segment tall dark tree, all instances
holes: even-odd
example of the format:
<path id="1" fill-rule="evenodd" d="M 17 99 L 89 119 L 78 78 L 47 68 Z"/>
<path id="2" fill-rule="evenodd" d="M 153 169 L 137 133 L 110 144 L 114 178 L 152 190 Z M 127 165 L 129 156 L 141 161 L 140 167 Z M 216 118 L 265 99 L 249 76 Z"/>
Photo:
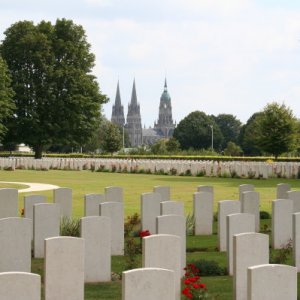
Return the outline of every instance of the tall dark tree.
<path id="1" fill-rule="evenodd" d="M 240 144 L 245 155 L 252 156 L 262 155 L 262 150 L 258 144 L 258 135 L 260 134 L 259 123 L 259 119 L 261 116 L 261 112 L 257 112 L 259 113 L 254 113 L 248 120 L 245 125 L 242 126 L 239 137 L 239 144 Z"/>
<path id="2" fill-rule="evenodd" d="M 264 109 L 259 120 L 259 127 L 258 144 L 266 153 L 274 155 L 276 159 L 280 154 L 291 151 L 295 149 L 297 145 L 297 141 L 298 127 L 297 120 L 293 114 L 292 110 L 283 104 L 279 104 L 274 102 L 267 105 Z"/>
<path id="3" fill-rule="evenodd" d="M 118 151 L 122 148 L 122 133 L 121 135 L 120 130 L 119 126 L 107 120 L 103 120 L 102 125 L 101 123 L 99 134 L 100 144 L 100 148 L 105 152 L 111 153 Z"/>
<path id="4" fill-rule="evenodd" d="M 12 100 L 14 93 L 11 87 L 11 80 L 7 67 L 6 63 L 3 60 L 1 56 L 0 57 L 0 141 L 2 140 L 7 130 L 7 129 L 5 125 L 5 121 L 12 115 L 13 111 L 15 108 L 15 106 Z"/>
<path id="5" fill-rule="evenodd" d="M 223 139 L 223 137 L 218 125 L 216 123 L 213 118 L 207 115 L 204 112 L 196 111 L 191 113 L 181 121 L 179 123 L 177 127 L 175 128 L 173 137 L 178 140 L 182 150 L 191 148 L 198 149 L 206 149 L 211 147 L 212 141 L 212 130 L 213 132 L 213 137 L 214 149 L 219 150 Z"/>
<path id="6" fill-rule="evenodd" d="M 221 146 L 223 150 L 224 149 L 226 148 L 228 143 L 232 142 L 236 144 L 238 143 L 238 139 L 240 132 L 242 123 L 233 115 L 231 114 L 219 114 L 217 117 L 213 116 L 221 131 L 224 139 Z"/>
<path id="7" fill-rule="evenodd" d="M 16 93 L 14 100 L 17 108 L 14 117 L 9 124 L 15 131 L 17 141 L 26 143 L 34 149 L 36 158 L 40 158 L 43 150 L 52 145 L 60 145 L 69 144 L 81 146 L 87 142 L 93 135 L 94 128 L 99 125 L 101 104 L 106 101 L 106 97 L 102 95 L 95 78 L 91 73 L 95 60 L 94 56 L 90 51 L 90 46 L 87 41 L 83 28 L 68 20 L 62 19 L 53 24 L 43 21 L 35 26 L 32 22 L 24 21 L 15 23 L 5 31 L 5 38 L 0 49 L 3 57 L 6 61 L 12 76 L 12 86 Z"/>

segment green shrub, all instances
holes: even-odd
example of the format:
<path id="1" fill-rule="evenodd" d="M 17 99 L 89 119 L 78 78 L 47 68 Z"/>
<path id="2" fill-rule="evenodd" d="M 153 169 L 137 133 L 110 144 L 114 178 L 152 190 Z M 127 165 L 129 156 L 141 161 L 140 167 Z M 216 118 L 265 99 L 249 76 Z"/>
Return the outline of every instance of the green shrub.
<path id="1" fill-rule="evenodd" d="M 260 219 L 271 219 L 271 217 L 270 213 L 269 213 L 266 211 L 260 211 Z"/>
<path id="2" fill-rule="evenodd" d="M 60 234 L 61 236 L 65 236 L 80 237 L 80 219 L 76 218 L 62 217 L 60 225 Z"/>
<path id="3" fill-rule="evenodd" d="M 192 263 L 200 270 L 199 275 L 200 276 L 222 276 L 227 275 L 227 269 L 224 267 L 220 266 L 217 262 L 208 260 L 200 260 Z"/>
<path id="4" fill-rule="evenodd" d="M 189 235 L 194 235 L 195 225 L 195 219 L 194 214 L 188 214 L 186 218 L 186 234 Z"/>
<path id="5" fill-rule="evenodd" d="M 135 213 L 135 214 L 127 216 L 127 217 L 124 224 L 124 233 L 125 237 L 136 236 L 135 232 L 139 232 L 141 229 L 141 221 L 140 217 L 138 213 Z"/>
<path id="6" fill-rule="evenodd" d="M 282 247 L 283 248 L 272 251 L 271 250 L 270 257 L 270 264 L 287 264 L 288 261 L 291 257 L 293 249 L 292 246 L 292 240 L 289 240 L 287 244 L 282 246 Z"/>

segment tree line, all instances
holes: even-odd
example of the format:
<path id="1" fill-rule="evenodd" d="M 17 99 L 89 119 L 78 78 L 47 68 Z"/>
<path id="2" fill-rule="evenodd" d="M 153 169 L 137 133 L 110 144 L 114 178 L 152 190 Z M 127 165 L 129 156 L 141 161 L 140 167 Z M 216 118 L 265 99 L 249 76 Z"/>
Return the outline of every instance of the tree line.
<path id="1" fill-rule="evenodd" d="M 34 149 L 36 158 L 40 158 L 43 151 L 66 152 L 81 149 L 86 152 L 93 152 L 97 149 L 112 153 L 120 150 L 123 146 L 130 147 L 128 134 L 101 116 L 101 106 L 109 100 L 101 91 L 95 77 L 91 73 L 96 59 L 90 50 L 90 45 L 87 41 L 84 29 L 70 20 L 59 19 L 54 23 L 43 21 L 36 25 L 29 21 L 20 21 L 10 26 L 4 33 L 4 39 L 0 45 L 0 139 L 3 149 L 12 150 L 18 143 L 25 143 Z M 300 123 L 294 115 L 291 109 L 275 102 L 267 105 L 262 111 L 254 113 L 244 125 L 232 114 L 208 115 L 201 111 L 192 112 L 179 122 L 171 139 L 161 139 L 149 147 L 143 146 L 130 151 L 136 153 L 152 153 L 157 154 L 206 152 L 219 154 L 257 156 L 267 154 L 277 157 L 282 154 L 300 155 Z"/>

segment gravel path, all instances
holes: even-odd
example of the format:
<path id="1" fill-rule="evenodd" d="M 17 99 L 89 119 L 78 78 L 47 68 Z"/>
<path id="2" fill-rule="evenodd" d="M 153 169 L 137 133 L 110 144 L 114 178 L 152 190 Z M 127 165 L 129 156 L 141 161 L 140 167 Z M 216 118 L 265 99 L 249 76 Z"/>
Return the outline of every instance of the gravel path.
<path id="1" fill-rule="evenodd" d="M 59 186 L 48 184 L 39 183 L 21 182 L 14 182 L 0 181 L 0 183 L 16 184 L 20 184 L 30 186 L 27 188 L 23 189 L 19 189 L 18 192 L 21 193 L 29 192 L 42 191 L 51 190 L 59 188 Z"/>

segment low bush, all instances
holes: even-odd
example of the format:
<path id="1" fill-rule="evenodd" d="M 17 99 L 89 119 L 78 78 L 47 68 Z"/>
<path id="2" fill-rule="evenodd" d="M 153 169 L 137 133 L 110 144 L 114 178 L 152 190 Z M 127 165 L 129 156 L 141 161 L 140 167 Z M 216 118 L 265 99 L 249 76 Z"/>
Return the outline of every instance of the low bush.
<path id="1" fill-rule="evenodd" d="M 80 237 L 80 219 L 76 218 L 62 217 L 60 225 L 60 234 L 61 236 L 65 236 Z"/>
<path id="2" fill-rule="evenodd" d="M 270 213 L 269 213 L 266 211 L 260 211 L 260 219 L 271 219 L 271 217 Z"/>
<path id="3" fill-rule="evenodd" d="M 200 270 L 199 272 L 199 276 L 223 276 L 228 274 L 227 270 L 226 268 L 219 265 L 216 261 L 204 260 L 199 260 L 192 263 Z"/>

